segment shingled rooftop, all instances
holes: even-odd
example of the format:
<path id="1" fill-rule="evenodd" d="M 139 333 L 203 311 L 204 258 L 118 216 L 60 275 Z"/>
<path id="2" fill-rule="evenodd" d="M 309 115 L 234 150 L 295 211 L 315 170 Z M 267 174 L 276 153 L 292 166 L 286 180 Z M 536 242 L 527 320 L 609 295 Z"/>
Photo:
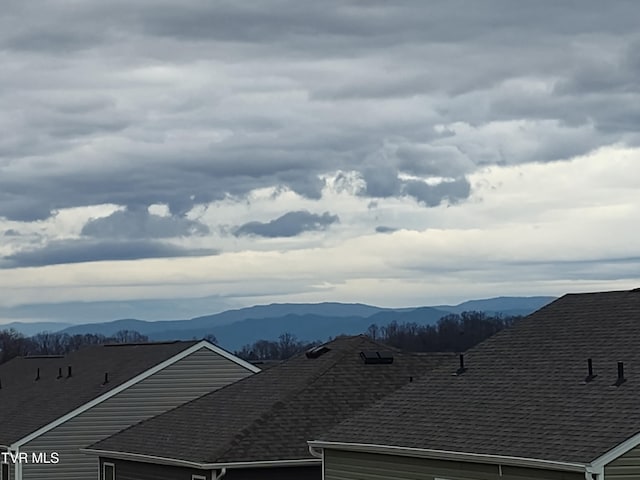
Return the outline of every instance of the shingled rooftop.
<path id="1" fill-rule="evenodd" d="M 269 369 L 253 375 L 166 413 L 136 425 L 92 446 L 91 450 L 105 456 L 117 456 L 117 452 L 186 461 L 203 464 L 301 459 L 311 458 L 306 442 L 362 409 L 368 407 L 412 380 L 416 380 L 444 362 L 455 363 L 454 355 L 447 354 L 419 355 L 401 352 L 361 336 L 339 338 L 316 350 L 316 354 L 301 354 Z M 360 352 L 379 352 L 393 355 L 393 363 L 365 363 Z"/>
<path id="2" fill-rule="evenodd" d="M 21 438 L 130 380 L 138 375 L 195 345 L 196 341 L 138 344 L 121 344 L 87 347 L 63 356 L 16 357 L 0 366 L 0 444 L 9 444 Z"/>
<path id="3" fill-rule="evenodd" d="M 330 430 L 315 436 L 312 445 L 327 447 L 330 443 L 405 447 L 411 449 L 470 453 L 587 464 L 640 432 L 640 289 L 629 291 L 566 295 L 470 350 L 464 357 L 466 370 L 458 375 L 455 367 L 437 369 L 426 378 L 409 385 Z M 589 376 L 589 358 L 593 370 Z"/>

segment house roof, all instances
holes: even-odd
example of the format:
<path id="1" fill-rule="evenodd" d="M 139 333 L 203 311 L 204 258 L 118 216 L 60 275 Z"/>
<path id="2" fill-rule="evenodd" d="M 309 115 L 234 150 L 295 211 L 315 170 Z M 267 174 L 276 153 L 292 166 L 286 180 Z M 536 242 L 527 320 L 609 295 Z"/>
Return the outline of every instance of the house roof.
<path id="1" fill-rule="evenodd" d="M 63 356 L 52 356 L 18 357 L 0 365 L 0 444 L 9 445 L 19 440 L 102 395 L 120 386 L 138 375 L 199 343 L 195 341 L 158 343 L 107 345 L 87 347 Z M 108 373 L 108 383 L 104 384 L 105 373 Z M 71 377 L 67 376 L 71 366 Z M 35 380 L 39 372 L 39 379 Z M 58 378 L 61 371 L 62 377 Z"/>
<path id="2" fill-rule="evenodd" d="M 410 381 L 410 377 L 417 378 L 448 359 L 453 362 L 453 355 L 417 355 L 400 352 L 361 336 L 340 338 L 324 345 L 330 349 L 316 358 L 309 358 L 303 353 L 257 374 L 241 380 L 170 411 L 136 425 L 92 446 L 91 450 L 152 456 L 204 464 L 307 459 L 311 457 L 306 442 L 354 413 L 370 405 Z M 361 351 L 393 351 L 393 364 L 365 364 L 360 355 Z"/>
<path id="3" fill-rule="evenodd" d="M 416 449 L 516 457 L 558 462 L 590 463 L 640 431 L 640 290 L 566 295 L 470 350 L 465 356 L 466 372 L 455 376 L 455 368 L 442 368 L 432 372 L 427 379 L 413 383 L 314 439 L 344 444 L 384 445 Z M 626 381 L 617 387 L 618 362 L 623 362 Z M 595 378 L 587 382 L 588 358 L 592 359 Z"/>

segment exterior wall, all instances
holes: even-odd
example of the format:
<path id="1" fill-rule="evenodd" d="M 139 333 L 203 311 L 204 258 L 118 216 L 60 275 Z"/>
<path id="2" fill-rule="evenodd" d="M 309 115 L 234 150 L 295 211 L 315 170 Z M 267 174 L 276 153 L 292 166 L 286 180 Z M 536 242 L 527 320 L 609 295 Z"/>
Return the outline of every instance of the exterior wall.
<path id="1" fill-rule="evenodd" d="M 298 467 L 283 467 L 235 469 L 228 469 L 226 474 L 223 480 L 322 480 L 322 469 L 320 464 L 316 466 Z"/>
<path id="2" fill-rule="evenodd" d="M 605 467 L 605 474 L 604 476 L 606 480 L 636 480 L 640 478 L 640 447 L 636 447 L 623 455 L 622 455 L 607 465 Z"/>
<path id="3" fill-rule="evenodd" d="M 105 462 L 115 464 L 116 480 L 192 480 L 192 475 L 203 475 L 208 480 L 215 477 L 216 472 L 148 463 L 109 459 L 100 457 L 101 465 Z M 244 469 L 228 469 L 223 480 L 322 480 L 322 474 L 321 465 L 315 466 L 295 467 L 248 468 Z"/>
<path id="4" fill-rule="evenodd" d="M 538 469 L 502 466 L 502 476 L 497 465 L 464 462 L 444 461 L 400 456 L 341 451 L 324 449 L 324 480 L 432 480 L 436 479 L 457 480 L 584 480 L 584 473 L 572 473 Z"/>
<path id="5" fill-rule="evenodd" d="M 114 464 L 115 468 L 115 476 L 116 480 L 192 480 L 192 475 L 203 475 L 209 480 L 212 478 L 210 472 L 196 469 L 169 466 L 119 460 L 114 460 L 106 458 L 100 458 L 100 477 L 94 475 L 93 480 L 99 479 L 102 480 L 102 464 L 106 462 Z"/>
<path id="6" fill-rule="evenodd" d="M 9 470 L 9 479 L 14 479 L 15 477 L 14 468 L 12 464 L 10 463 L 8 464 Z M 5 478 L 1 476 L 2 472 L 0 472 L 0 480 L 5 480 Z M 7 450 L 3 450 L 1 451 L 5 451 Z"/>
<path id="7" fill-rule="evenodd" d="M 79 449 L 87 447 L 132 425 L 152 416 L 157 415 L 184 403 L 249 375 L 250 371 L 206 348 L 202 348 L 103 402 L 28 443 L 20 449 L 26 452 L 59 452 L 60 462 L 54 465 L 30 464 L 23 466 L 23 480 L 96 480 L 98 476 L 98 460 L 95 456 L 81 453 Z"/>

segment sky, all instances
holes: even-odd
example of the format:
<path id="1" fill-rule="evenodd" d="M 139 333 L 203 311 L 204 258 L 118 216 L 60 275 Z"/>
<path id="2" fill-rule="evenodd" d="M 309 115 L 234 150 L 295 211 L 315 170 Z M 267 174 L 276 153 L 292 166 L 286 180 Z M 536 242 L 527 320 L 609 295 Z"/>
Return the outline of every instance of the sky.
<path id="1" fill-rule="evenodd" d="M 561 295 L 565 293 L 640 287 L 640 41 L 640 4 L 635 0 L 600 1 L 424 0 L 261 1 L 155 0 L 97 2 L 81 0 L 3 0 L 0 34 L 0 322 L 46 320 L 93 321 L 126 317 L 149 319 L 185 318 L 243 306 L 276 302 L 360 302 L 384 306 L 430 305 L 506 295 Z"/>

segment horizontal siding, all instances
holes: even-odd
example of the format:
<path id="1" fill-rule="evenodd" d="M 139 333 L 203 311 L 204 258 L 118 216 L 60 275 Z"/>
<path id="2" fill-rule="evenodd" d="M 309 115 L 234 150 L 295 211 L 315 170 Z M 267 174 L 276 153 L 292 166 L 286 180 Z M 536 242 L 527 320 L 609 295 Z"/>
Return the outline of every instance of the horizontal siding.
<path id="1" fill-rule="evenodd" d="M 23 467 L 23 480 L 93 480 L 97 479 L 98 460 L 93 456 L 80 453 L 79 449 L 90 445 L 149 417 L 154 416 L 251 374 L 248 370 L 208 349 L 203 348 L 118 394 L 25 445 L 22 451 L 49 452 L 59 452 L 60 462 L 56 465 L 30 464 Z"/>
<path id="2" fill-rule="evenodd" d="M 211 473 L 190 468 L 178 467 L 173 467 L 148 463 L 130 462 L 122 460 L 101 459 L 100 464 L 101 472 L 104 461 L 115 465 L 116 475 L 116 480 L 191 480 L 191 475 L 204 475 L 207 479 L 211 479 Z"/>
<path id="3" fill-rule="evenodd" d="M 246 468 L 244 469 L 228 469 L 226 474 L 223 480 L 322 480 L 322 474 L 321 465 L 316 466 L 294 467 Z"/>
<path id="4" fill-rule="evenodd" d="M 207 479 L 211 479 L 214 472 L 202 470 L 140 462 L 125 461 L 106 458 L 101 458 L 101 463 L 106 462 L 115 464 L 116 480 L 191 480 L 191 474 L 204 475 Z M 242 469 L 228 469 L 223 480 L 322 480 L 321 468 L 319 466 L 297 467 L 246 468 Z"/>
<path id="5" fill-rule="evenodd" d="M 584 473 L 575 473 L 559 472 L 548 470 L 502 466 L 502 476 L 497 465 L 463 462 L 443 461 L 401 456 L 339 451 L 326 449 L 324 465 L 324 480 L 432 480 L 439 478 L 450 480 L 584 480 Z"/>
<path id="6" fill-rule="evenodd" d="M 636 480 L 640 479 L 640 447 L 636 447 L 605 466 L 605 479 L 610 480 Z"/>
<path id="7" fill-rule="evenodd" d="M 135 462 L 106 459 L 101 459 L 101 466 L 104 461 L 115 465 L 116 480 L 192 480 L 192 474 L 203 475 L 208 479 L 212 478 L 210 472 L 194 469 L 185 468 Z M 94 476 L 94 480 L 98 478 Z"/>

